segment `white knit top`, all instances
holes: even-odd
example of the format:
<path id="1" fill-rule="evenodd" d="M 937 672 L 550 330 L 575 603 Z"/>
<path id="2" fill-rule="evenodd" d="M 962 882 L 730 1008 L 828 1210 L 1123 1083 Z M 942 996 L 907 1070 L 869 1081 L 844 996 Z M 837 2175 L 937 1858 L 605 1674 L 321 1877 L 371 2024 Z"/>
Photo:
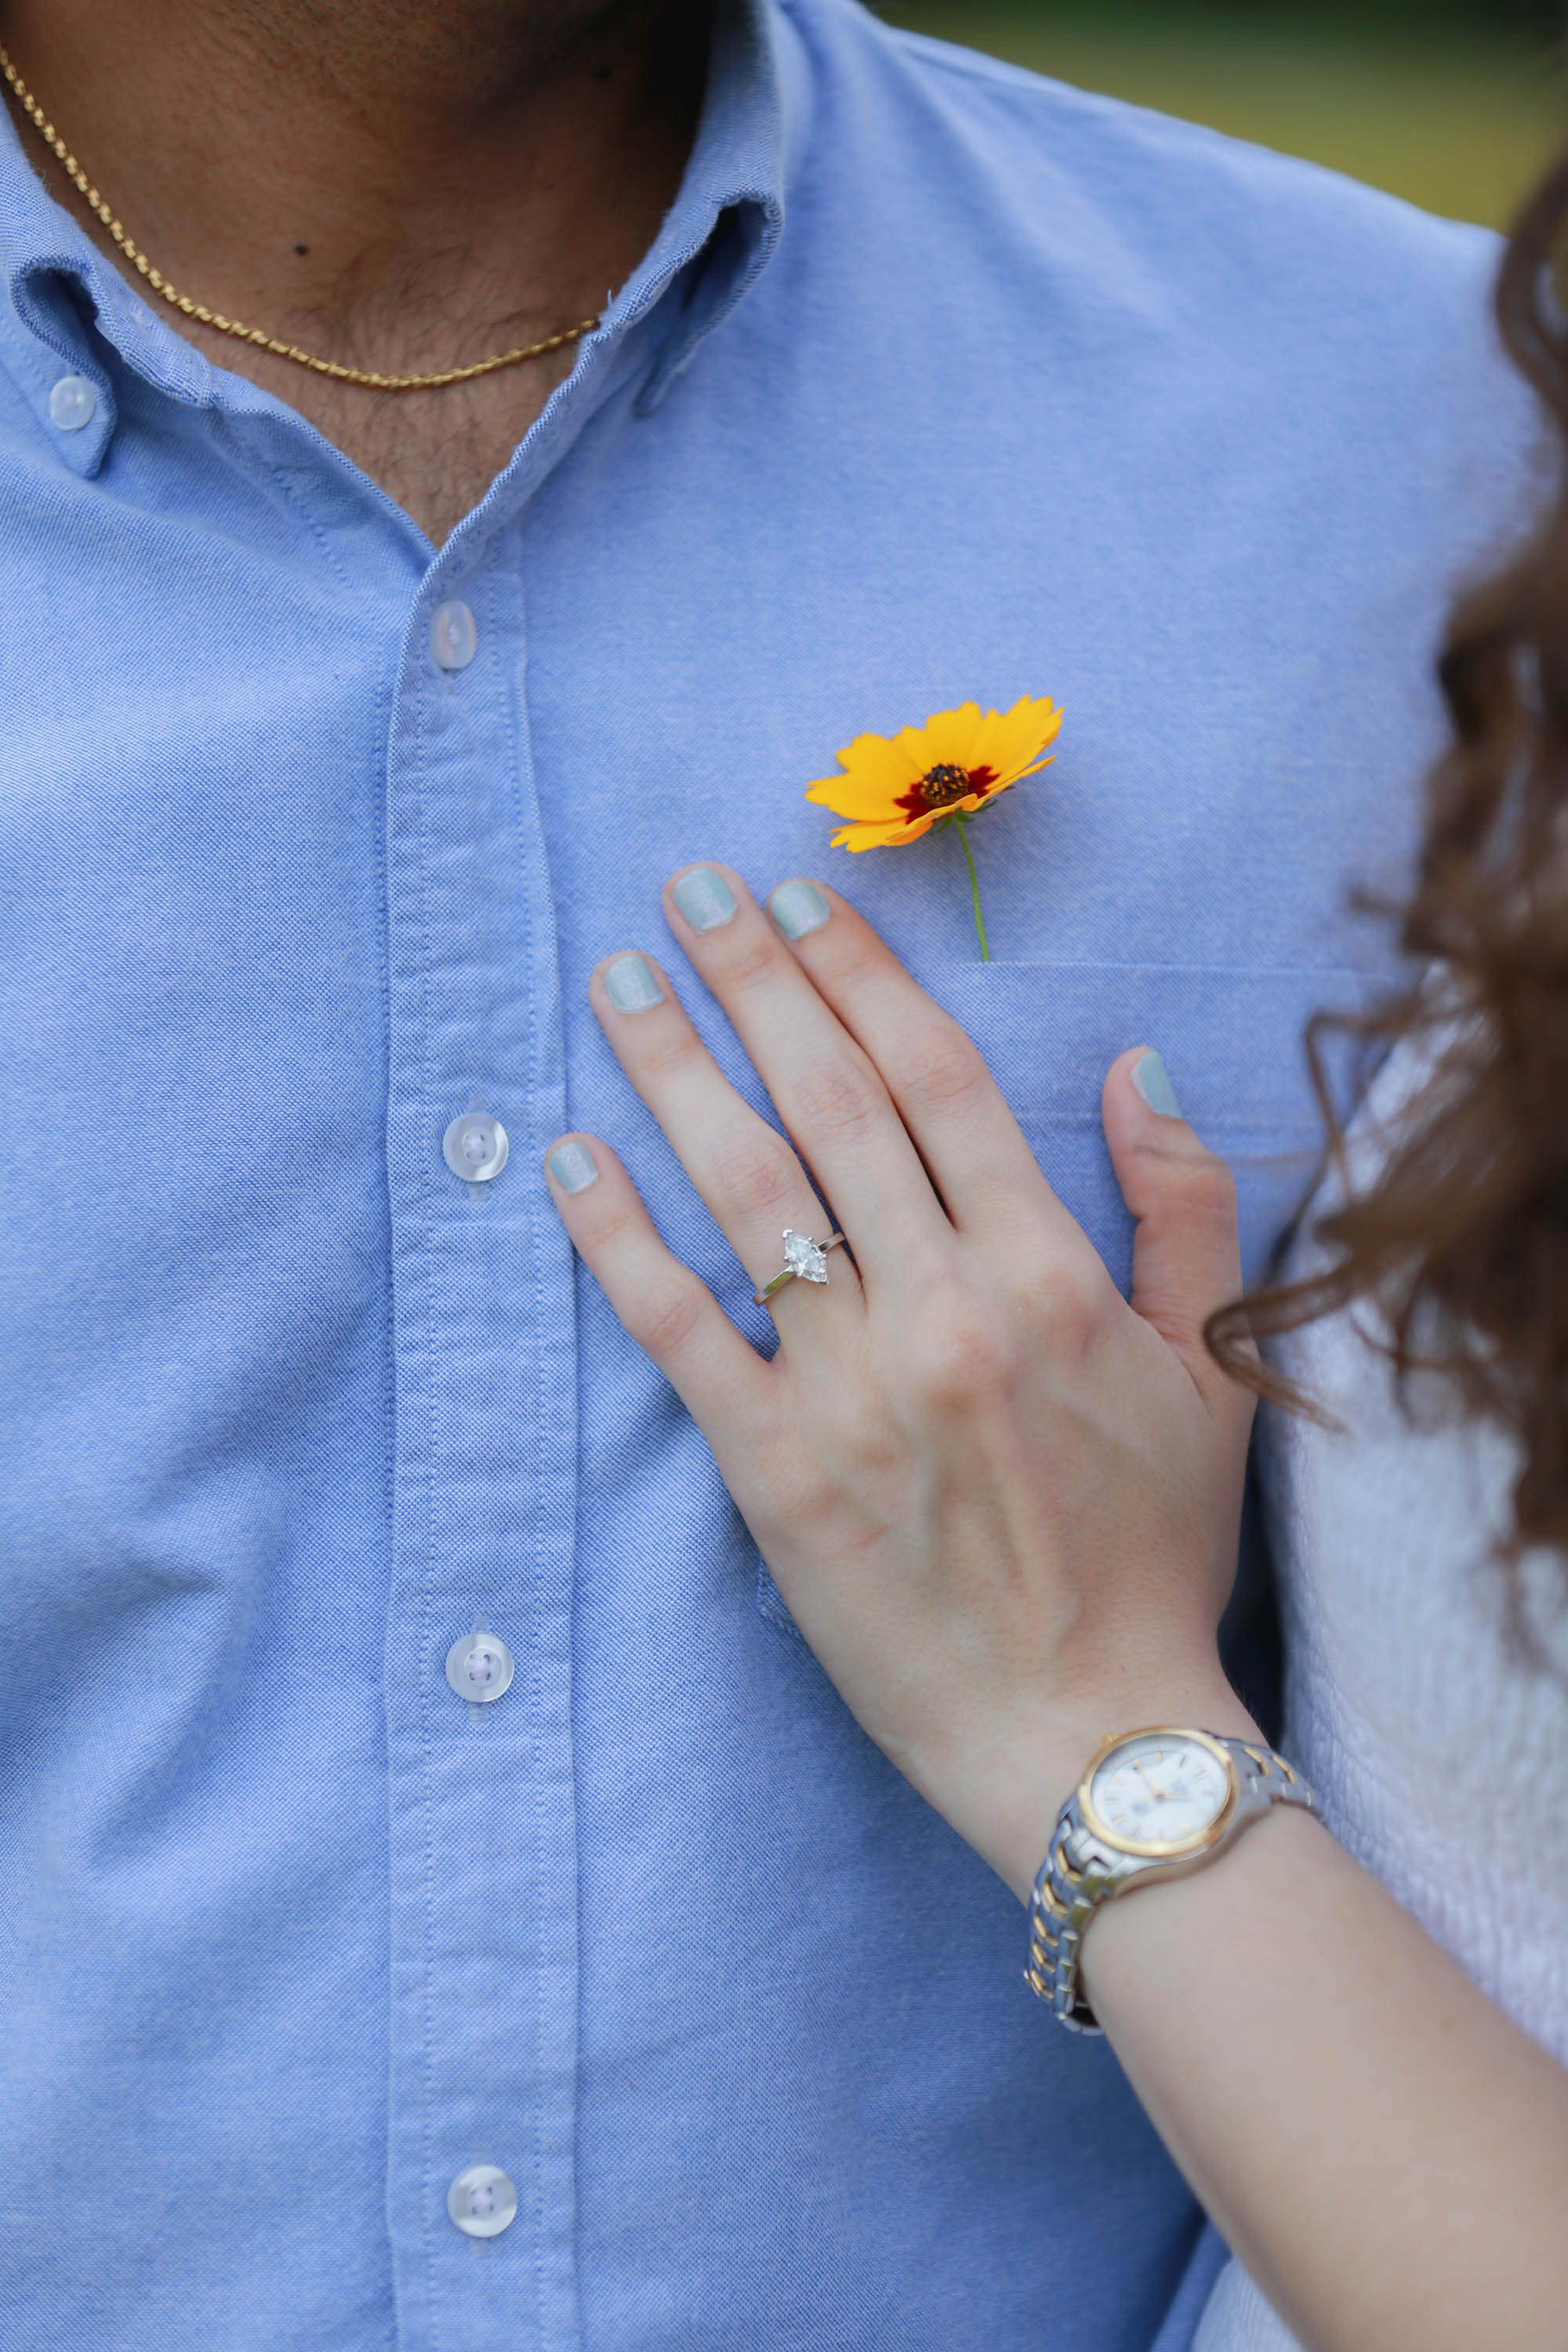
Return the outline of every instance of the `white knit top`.
<path id="1" fill-rule="evenodd" d="M 1428 1383 L 1415 1400 L 1415 1424 L 1400 1409 L 1387 1365 L 1361 1334 L 1366 1317 L 1334 1318 L 1294 1337 L 1284 1367 L 1331 1407 L 1347 1433 L 1339 1436 L 1269 1410 L 1260 1433 L 1260 1460 L 1288 1647 L 1284 1750 L 1319 1790 L 1329 1825 L 1506 2013 L 1568 2064 L 1568 1586 L 1556 1559 L 1534 1556 L 1521 1570 L 1524 1641 L 1510 1623 L 1504 1577 L 1491 1549 L 1508 1520 L 1514 1457 L 1498 1432 L 1463 1423 L 1450 1400 Z M 1194 2340 L 1194 2352 L 1289 2352 L 1295 2341 L 1238 2263 L 1222 2273 Z M 1352 1165 L 1358 1183 L 1416 1082 L 1416 1067 L 1395 1053 L 1374 1087 L 1356 1136 Z M 1289 1270 L 1300 1274 L 1315 1262 L 1308 1244 Z M 1500 1864 L 1479 1885 L 1476 1866 L 1490 1857 Z"/>

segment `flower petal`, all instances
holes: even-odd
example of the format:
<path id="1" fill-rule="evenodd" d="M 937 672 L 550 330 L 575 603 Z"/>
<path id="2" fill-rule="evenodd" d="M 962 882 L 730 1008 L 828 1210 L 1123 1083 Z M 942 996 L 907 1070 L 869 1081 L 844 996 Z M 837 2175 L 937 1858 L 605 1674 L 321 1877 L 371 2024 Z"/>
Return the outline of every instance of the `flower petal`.
<path id="1" fill-rule="evenodd" d="M 986 712 L 976 733 L 973 748 L 973 766 L 989 766 L 998 776 L 1005 772 L 1014 746 L 1015 731 L 1012 722 L 1014 714 L 1001 714 L 993 709 Z"/>
<path id="2" fill-rule="evenodd" d="M 977 764 L 971 754 L 983 720 L 977 703 L 971 701 L 954 709 L 933 714 L 921 729 L 904 729 L 896 740 L 914 763 L 913 777 L 922 776 L 934 765 L 949 763 L 967 767 Z"/>
<path id="3" fill-rule="evenodd" d="M 998 775 L 1006 773 L 1036 747 L 1031 739 L 1026 713 L 1016 709 L 1005 714 L 989 710 L 982 725 L 976 745 L 976 764 L 989 764 Z"/>
<path id="4" fill-rule="evenodd" d="M 865 824 L 845 827 L 832 836 L 832 846 L 842 846 L 850 851 L 860 851 L 884 845 L 895 845 L 921 837 L 936 820 L 933 815 L 916 819 L 911 823 Z"/>
<path id="5" fill-rule="evenodd" d="M 910 753 L 899 743 L 879 735 L 868 733 L 860 736 L 836 754 L 845 771 L 861 780 L 884 784 L 891 795 L 904 790 L 924 772 L 923 766 L 911 764 Z"/>
<path id="6" fill-rule="evenodd" d="M 842 774 L 813 782 L 805 791 L 807 800 L 824 805 L 843 815 L 865 821 L 891 822 L 896 815 L 896 796 L 884 786 L 857 776 Z"/>
<path id="7" fill-rule="evenodd" d="M 899 846 L 922 838 L 937 822 L 937 814 L 933 814 L 905 821 L 898 825 L 875 829 L 879 837 L 880 845 Z M 866 845 L 875 845 L 868 842 Z"/>
<path id="8" fill-rule="evenodd" d="M 1037 699 L 1026 696 L 1006 713 L 988 713 L 984 727 L 985 743 L 982 755 L 1002 776 L 1012 782 L 1026 770 L 1059 731 L 1063 713 L 1047 698 Z"/>
<path id="9" fill-rule="evenodd" d="M 1047 697 L 1036 704 L 1033 713 L 1033 740 L 1041 751 L 1055 742 L 1061 730 L 1065 715 L 1062 707 L 1055 704 Z"/>

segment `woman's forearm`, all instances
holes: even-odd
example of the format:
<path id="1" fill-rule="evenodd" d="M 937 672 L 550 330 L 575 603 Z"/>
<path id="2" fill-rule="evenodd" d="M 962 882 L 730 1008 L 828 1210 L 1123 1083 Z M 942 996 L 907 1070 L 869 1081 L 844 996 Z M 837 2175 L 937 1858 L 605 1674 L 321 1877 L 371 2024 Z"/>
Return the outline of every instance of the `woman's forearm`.
<path id="1" fill-rule="evenodd" d="M 1568 2331 L 1568 2074 L 1500 2013 L 1397 1904 L 1310 1819 L 1279 1811 L 1251 1830 L 1212 1869 L 1138 1890 L 1096 1914 L 1082 1948 L 1086 1989 L 1133 2085 L 1226 2241 L 1311 2352 L 1562 2352 Z M 1487 1858 L 1478 1855 L 1475 1899 L 1484 1902 Z"/>

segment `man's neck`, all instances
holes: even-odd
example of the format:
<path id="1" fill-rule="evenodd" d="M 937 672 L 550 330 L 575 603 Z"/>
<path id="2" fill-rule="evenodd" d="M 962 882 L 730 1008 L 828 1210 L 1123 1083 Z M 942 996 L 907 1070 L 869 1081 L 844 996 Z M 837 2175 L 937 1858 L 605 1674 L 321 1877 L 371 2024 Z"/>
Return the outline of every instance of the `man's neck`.
<path id="1" fill-rule="evenodd" d="M 692 0 L 8 0 L 0 25 L 16 68 L 142 250 L 181 293 L 307 350 L 384 374 L 435 372 L 540 339 L 597 310 L 645 253 L 680 180 L 700 100 L 706 12 Z M 337 384 L 168 313 L 214 359 L 288 399 L 393 493 L 438 541 L 475 501 L 573 362 L 571 350 L 450 390 L 389 395 Z M 25 152 L 102 246 L 108 237 L 18 112 Z"/>

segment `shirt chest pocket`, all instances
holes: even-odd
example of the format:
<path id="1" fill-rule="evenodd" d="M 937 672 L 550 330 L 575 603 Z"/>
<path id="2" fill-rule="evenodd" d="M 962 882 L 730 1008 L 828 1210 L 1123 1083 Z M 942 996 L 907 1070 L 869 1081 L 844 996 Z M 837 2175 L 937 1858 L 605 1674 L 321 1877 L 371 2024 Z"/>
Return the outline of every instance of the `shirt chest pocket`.
<path id="1" fill-rule="evenodd" d="M 1139 1043 L 1159 1048 L 1184 1110 L 1200 1135 L 1233 1169 L 1237 1183 L 1244 1276 L 1250 1284 L 1263 1273 L 1271 1247 L 1310 1186 L 1323 1145 L 1321 1122 L 1309 1078 L 1302 1041 L 1308 1017 L 1324 1005 L 1355 1010 L 1368 995 L 1368 976 L 1341 970 L 1103 964 L 979 963 L 921 973 L 922 983 L 964 1027 L 985 1056 L 1043 1171 L 1125 1290 L 1130 1277 L 1132 1233 L 1104 1143 L 1100 1106 L 1105 1073 L 1119 1053 Z M 759 1569 L 758 1606 L 771 1622 L 794 1630 L 786 1607 L 765 1567 Z"/>

